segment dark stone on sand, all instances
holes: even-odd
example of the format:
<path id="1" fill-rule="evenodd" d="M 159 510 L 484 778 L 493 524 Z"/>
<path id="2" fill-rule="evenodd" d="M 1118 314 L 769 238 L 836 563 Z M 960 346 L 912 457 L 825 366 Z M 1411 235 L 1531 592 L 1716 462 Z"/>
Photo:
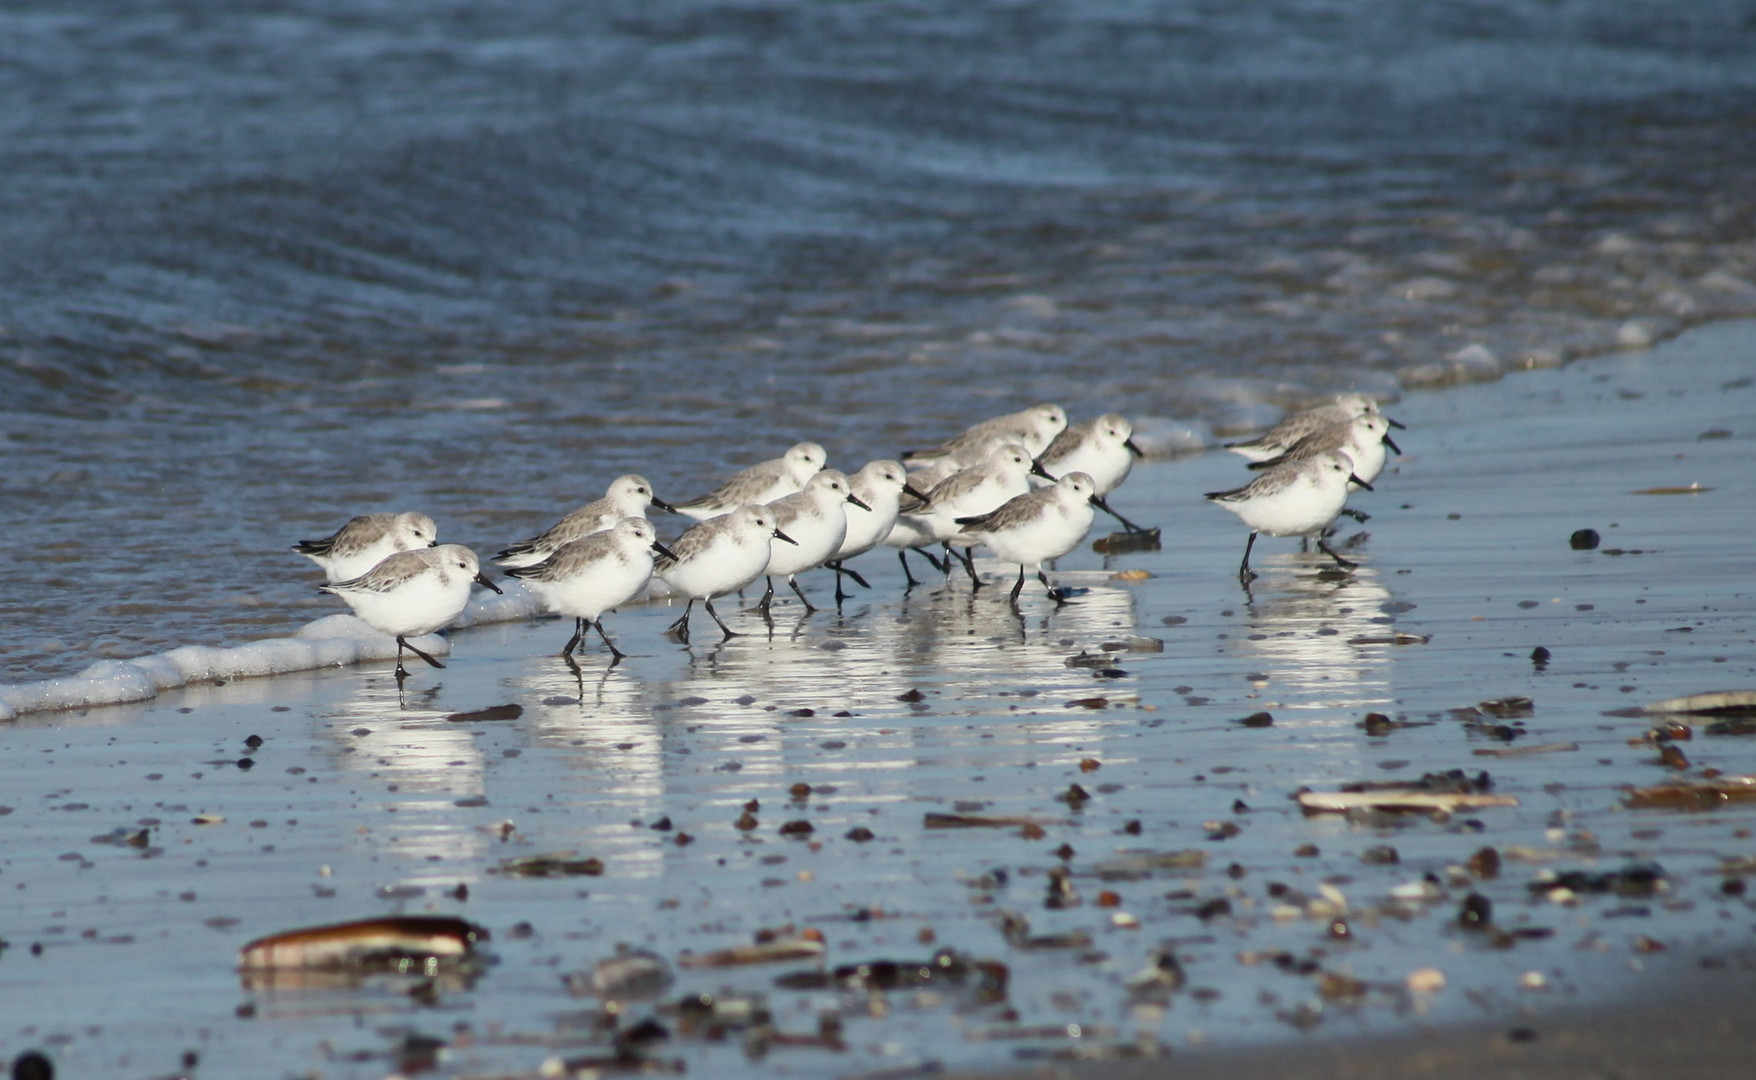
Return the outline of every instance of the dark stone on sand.
<path id="1" fill-rule="evenodd" d="M 1272 726 L 1273 718 L 1271 714 L 1265 711 L 1252 714 L 1238 721 L 1239 724 L 1247 728 L 1264 728 Z"/>
<path id="2" fill-rule="evenodd" d="M 1460 927 L 1470 930 L 1484 930 L 1492 924 L 1492 903 L 1486 897 L 1472 892 L 1462 903 L 1457 920 Z"/>
<path id="3" fill-rule="evenodd" d="M 1596 530 L 1587 528 L 1577 530 L 1571 534 L 1569 543 L 1572 550 L 1594 550 L 1600 545 L 1601 537 Z"/>
<path id="4" fill-rule="evenodd" d="M 522 716 L 523 710 L 516 702 L 472 711 L 451 714 L 446 717 L 446 721 L 460 723 L 501 721 L 514 720 Z"/>

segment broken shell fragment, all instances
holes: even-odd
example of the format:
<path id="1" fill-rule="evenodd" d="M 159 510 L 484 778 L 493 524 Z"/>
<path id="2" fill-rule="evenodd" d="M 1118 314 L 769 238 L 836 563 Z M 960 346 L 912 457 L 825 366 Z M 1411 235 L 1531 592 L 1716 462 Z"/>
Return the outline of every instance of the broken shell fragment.
<path id="1" fill-rule="evenodd" d="M 402 971 L 459 963 L 472 956 L 477 942 L 489 939 L 487 930 L 465 920 L 446 916 L 396 916 L 317 926 L 268 936 L 250 942 L 241 948 L 238 961 L 243 969 L 296 968 L 374 968 Z"/>
<path id="2" fill-rule="evenodd" d="M 652 998 L 665 991 L 674 980 L 674 975 L 665 960 L 650 951 L 630 949 L 625 946 L 614 955 L 600 961 L 588 972 L 569 973 L 562 978 L 569 991 L 576 995 L 592 995 L 607 1000 L 632 1000 Z"/>
<path id="3" fill-rule="evenodd" d="M 1297 798 L 1301 808 L 1308 814 L 1328 812 L 1346 812 L 1358 809 L 1375 809 L 1389 811 L 1437 811 L 1453 812 L 1459 810 L 1498 807 L 1515 807 L 1520 805 L 1517 797 L 1506 795 L 1432 792 L 1407 789 L 1384 789 L 1364 792 L 1301 792 Z"/>
<path id="4" fill-rule="evenodd" d="M 1699 693 L 1667 699 L 1644 706 L 1643 711 L 1649 714 L 1678 713 L 1688 714 L 1725 715 L 1744 713 L 1756 713 L 1756 689 L 1739 689 Z"/>
<path id="5" fill-rule="evenodd" d="M 827 950 L 820 931 L 806 930 L 795 936 L 779 937 L 749 945 L 740 945 L 699 954 L 686 953 L 678 957 L 679 966 L 690 969 L 727 967 L 789 961 L 821 959 Z"/>

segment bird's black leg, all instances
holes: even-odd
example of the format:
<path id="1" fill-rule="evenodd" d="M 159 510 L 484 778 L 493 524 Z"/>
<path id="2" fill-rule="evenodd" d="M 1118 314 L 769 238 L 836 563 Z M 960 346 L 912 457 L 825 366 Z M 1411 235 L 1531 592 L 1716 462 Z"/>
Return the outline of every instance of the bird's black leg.
<path id="1" fill-rule="evenodd" d="M 577 646 L 581 643 L 584 632 L 584 619 L 576 617 L 576 623 L 574 632 L 567 642 L 560 654 L 561 658 L 570 658 Z"/>
<path id="2" fill-rule="evenodd" d="M 683 615 L 667 629 L 666 634 L 685 644 L 689 641 L 689 621 L 693 605 L 694 597 L 687 602 Z"/>
<path id="3" fill-rule="evenodd" d="M 1339 567 L 1346 569 L 1356 569 L 1358 564 L 1345 559 L 1328 546 L 1322 538 L 1318 538 L 1317 545 L 1320 550 L 1331 557 Z"/>
<path id="4" fill-rule="evenodd" d="M 614 644 L 605 631 L 600 617 L 599 619 L 593 621 L 602 640 L 613 656 L 612 665 L 621 661 L 626 656 Z"/>
<path id="5" fill-rule="evenodd" d="M 1100 496 L 1091 496 L 1091 503 L 1119 521 L 1128 532 L 1139 533 L 1149 531 L 1134 524 L 1110 507 L 1105 499 Z"/>
<path id="6" fill-rule="evenodd" d="M 399 647 L 398 660 L 398 667 L 401 668 L 401 650 L 405 647 L 433 667 L 443 669 L 445 665 L 405 640 L 402 636 L 398 635 L 396 639 Z"/>
<path id="7" fill-rule="evenodd" d="M 1253 530 L 1248 539 L 1242 562 L 1239 571 L 1239 580 L 1246 584 L 1257 576 L 1249 567 L 1249 558 L 1255 540 L 1258 534 Z"/>
<path id="8" fill-rule="evenodd" d="M 727 627 L 717 614 L 712 605 L 710 600 L 708 600 L 703 603 L 709 614 L 719 626 L 724 636 L 721 640 L 727 640 L 732 637 L 741 635 Z"/>
<path id="9" fill-rule="evenodd" d="M 1025 581 L 1026 572 L 1025 568 L 1021 563 L 1018 579 L 1010 593 L 1010 602 L 1016 608 L 1017 602 Z"/>
<path id="10" fill-rule="evenodd" d="M 808 600 L 800 587 L 798 586 L 795 578 L 789 575 L 788 584 L 799 598 L 807 613 L 816 611 L 817 610 Z"/>
<path id="11" fill-rule="evenodd" d="M 766 616 L 769 614 L 774 593 L 772 578 L 765 576 L 766 586 L 765 592 L 763 598 L 756 606 L 756 610 L 761 612 Z"/>
<path id="12" fill-rule="evenodd" d="M 973 565 L 973 556 L 972 549 L 968 548 L 958 549 L 947 543 L 946 548 L 948 566 L 951 556 L 956 555 L 963 564 L 972 583 L 972 591 L 979 590 L 983 584 L 978 577 Z"/>

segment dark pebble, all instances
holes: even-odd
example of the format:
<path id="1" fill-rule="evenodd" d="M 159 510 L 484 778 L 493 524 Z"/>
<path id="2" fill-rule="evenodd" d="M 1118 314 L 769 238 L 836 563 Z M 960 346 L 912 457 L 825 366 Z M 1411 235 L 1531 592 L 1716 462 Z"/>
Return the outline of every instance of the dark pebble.
<path id="1" fill-rule="evenodd" d="M 1472 892 L 1462 903 L 1457 920 L 1460 927 L 1471 930 L 1484 930 L 1492 924 L 1492 903 L 1486 897 Z"/>
<path id="2" fill-rule="evenodd" d="M 1239 724 L 1247 728 L 1264 728 L 1272 726 L 1273 718 L 1271 714 L 1265 711 L 1252 714 L 1238 721 Z"/>
<path id="3" fill-rule="evenodd" d="M 1601 539 L 1600 535 L 1595 529 L 1585 528 L 1577 530 L 1571 534 L 1569 542 L 1572 550 L 1593 550 L 1599 547 Z"/>

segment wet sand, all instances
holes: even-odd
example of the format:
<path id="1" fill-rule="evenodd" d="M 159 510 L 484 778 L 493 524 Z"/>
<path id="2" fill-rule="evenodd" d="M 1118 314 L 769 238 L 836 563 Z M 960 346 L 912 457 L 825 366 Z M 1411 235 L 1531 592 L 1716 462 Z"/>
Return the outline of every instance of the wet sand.
<path id="1" fill-rule="evenodd" d="M 610 671 L 594 649 L 578 679 L 552 656 L 567 633 L 553 620 L 457 631 L 445 672 L 417 670 L 400 699 L 384 664 L 188 688 L 139 705 L 24 716 L 0 730 L 6 856 L 0 864 L 0 1056 L 44 1046 L 73 1075 L 162 1075 L 193 1050 L 209 1075 L 385 1076 L 413 1033 L 449 1042 L 441 1075 L 531 1075 L 544 1060 L 603 1051 L 593 1000 L 568 996 L 559 979 L 633 942 L 673 961 L 788 925 L 822 930 L 831 966 L 878 957 L 918 961 L 943 946 L 1011 969 L 1003 1002 L 954 986 L 874 993 L 776 986 L 787 965 L 682 972 L 666 997 L 762 998 L 781 1032 L 815 1032 L 826 1015 L 844 1025 L 845 1049 L 785 1046 L 735 1026 L 720 1041 L 686 1036 L 676 1015 L 639 1005 L 673 1032 L 649 1054 L 712 1075 L 854 1075 L 891 1070 L 1022 1068 L 1058 1054 L 1106 1057 L 1092 1072 L 1111 1076 L 1145 1047 L 1142 1076 L 1197 1069 L 1369 1076 L 1386 1059 L 1421 1075 L 1477 1075 L 1489 1060 L 1552 1077 L 1620 1053 L 1622 1019 L 1644 1022 L 1652 998 L 1706 1002 L 1747 983 L 1751 904 L 1724 888 L 1726 859 L 1755 855 L 1753 810 L 1627 811 L 1623 789 L 1681 775 L 1756 773 L 1756 737 L 1695 735 L 1681 770 L 1664 766 L 1629 707 L 1695 691 L 1755 685 L 1749 459 L 1756 325 L 1726 323 L 1660 347 L 1396 402 L 1404 455 L 1356 505 L 1373 519 L 1342 531 L 1362 569 L 1337 578 L 1290 540 L 1260 540 L 1248 593 L 1235 580 L 1244 529 L 1198 496 L 1248 478 L 1228 453 L 1149 463 L 1112 500 L 1124 514 L 1165 527 L 1162 550 L 1065 559 L 1063 580 L 1091 589 L 1060 611 L 1032 592 L 1015 618 L 1000 589 L 934 584 L 903 597 L 894 559 L 868 559 L 874 589 L 836 615 L 779 607 L 776 628 L 718 646 L 705 618 L 687 651 L 660 636 L 674 610 L 633 607 L 608 620 L 629 661 Z M 427 911 L 461 915 L 489 928 L 497 962 L 474 981 L 320 988 L 239 980 L 236 949 L 261 934 L 368 915 Z M 1439 818 L 1304 816 L 1291 800 L 1298 790 L 1483 769 L 1519 805 Z M 1653 863 L 1642 889 L 1559 898 L 1534 888 L 1546 873 L 1608 874 Z M 501 860 L 562 850 L 602 860 L 601 876 L 519 878 Z M 1161 994 L 1125 985 L 1161 942 L 1175 949 L 1188 981 Z M 1032 817 L 1043 828 L 931 828 L 937 813 Z M 1470 893 L 1490 900 L 1501 937 L 1457 925 Z M 1686 1009 L 1670 1021 L 1701 1025 L 1700 1054 L 1719 1054 L 1715 1012 Z M 1498 877 L 1471 872 L 1486 847 L 1501 856 Z M 1070 871 L 1059 905 L 1044 904 L 1056 867 Z M 1479 703 L 1518 697 L 1532 704 L 1497 716 Z M 466 715 L 504 703 L 521 707 L 511 720 Z M 1409 976 L 1434 970 L 1444 987 L 1411 991 Z M 1374 711 L 1399 726 L 1373 735 L 1359 726 Z M 1193 850 L 1199 866 L 1139 865 Z M 1602 534 L 1595 551 L 1568 544 L 1585 527 Z M 1030 922 L 1005 932 L 1002 910 Z"/>

